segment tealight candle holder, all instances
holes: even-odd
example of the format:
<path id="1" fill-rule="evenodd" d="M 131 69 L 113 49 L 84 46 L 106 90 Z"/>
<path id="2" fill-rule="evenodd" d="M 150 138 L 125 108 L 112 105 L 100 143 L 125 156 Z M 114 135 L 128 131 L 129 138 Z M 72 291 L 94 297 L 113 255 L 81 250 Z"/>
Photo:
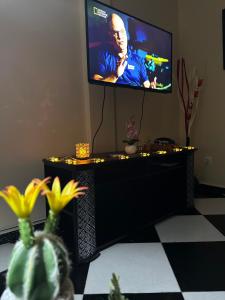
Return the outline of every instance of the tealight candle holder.
<path id="1" fill-rule="evenodd" d="M 99 158 L 95 158 L 91 160 L 92 162 L 96 164 L 101 163 L 102 163 L 106 160 L 105 159 Z"/>
<path id="2" fill-rule="evenodd" d="M 159 151 L 156 151 L 156 153 L 160 155 L 164 155 L 167 154 L 167 151 L 161 151 L 163 150 Z"/>
<path id="3" fill-rule="evenodd" d="M 51 158 L 50 156 L 48 160 L 52 162 L 60 162 L 60 158 L 58 157 L 56 157 L 52 156 Z"/>
<path id="4" fill-rule="evenodd" d="M 174 152 L 180 152 L 184 150 L 181 148 L 176 147 L 174 148 L 173 149 Z"/>
<path id="5" fill-rule="evenodd" d="M 90 154 L 90 147 L 88 143 L 79 143 L 75 145 L 76 157 L 76 158 L 81 159 L 85 159 L 89 158 Z"/>
<path id="6" fill-rule="evenodd" d="M 190 150 L 194 150 L 196 148 L 192 146 L 187 146 L 183 148 L 186 148 L 184 149 Z"/>
<path id="7" fill-rule="evenodd" d="M 140 155 L 142 157 L 146 157 L 150 156 L 150 153 L 145 152 L 141 152 Z"/>

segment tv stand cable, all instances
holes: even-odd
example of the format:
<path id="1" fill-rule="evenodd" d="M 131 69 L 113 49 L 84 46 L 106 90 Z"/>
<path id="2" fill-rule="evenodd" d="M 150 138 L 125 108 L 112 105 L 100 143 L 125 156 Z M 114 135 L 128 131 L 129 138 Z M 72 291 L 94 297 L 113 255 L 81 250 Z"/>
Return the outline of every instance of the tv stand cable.
<path id="1" fill-rule="evenodd" d="M 103 100 L 102 105 L 101 114 L 101 118 L 100 123 L 96 131 L 92 140 L 92 147 L 91 156 L 93 155 L 94 151 L 94 145 L 95 139 L 103 123 L 104 115 L 104 109 L 106 97 L 106 86 L 104 86 Z"/>
<path id="2" fill-rule="evenodd" d="M 144 108 L 145 94 L 145 89 L 143 95 L 142 100 L 142 104 L 141 108 L 142 106 L 141 115 L 139 128 L 138 137 L 138 139 L 141 131 L 143 116 L 144 112 Z"/>

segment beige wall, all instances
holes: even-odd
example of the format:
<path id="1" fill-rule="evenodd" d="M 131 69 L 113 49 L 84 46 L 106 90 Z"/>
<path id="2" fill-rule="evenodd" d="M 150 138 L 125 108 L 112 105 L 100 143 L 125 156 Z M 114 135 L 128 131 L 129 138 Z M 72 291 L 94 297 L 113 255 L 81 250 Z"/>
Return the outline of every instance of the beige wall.
<path id="1" fill-rule="evenodd" d="M 179 20 L 180 54 L 185 57 L 190 71 L 195 65 L 205 80 L 205 83 L 201 94 L 198 113 L 193 128 L 191 137 L 192 143 L 199 148 L 196 158 L 196 172 L 200 181 L 208 184 L 225 187 L 225 162 L 224 158 L 225 148 L 225 140 L 224 136 L 225 120 L 224 116 L 225 108 L 225 72 L 223 68 L 222 43 L 222 8 L 225 8 L 224 0 L 215 0 L 211 1 L 199 0 L 179 0 L 178 3 Z M 205 157 L 211 157 L 211 162 L 205 164 Z M 180 134 L 184 135 L 183 130 Z"/>
<path id="2" fill-rule="evenodd" d="M 103 88 L 87 84 L 85 43 L 84 0 L 1 0 L 0 5 L 0 104 L 0 133 L 1 141 L 0 164 L 1 168 L 0 177 L 0 188 L 12 183 L 22 190 L 33 177 L 43 177 L 43 167 L 41 159 L 53 155 L 66 155 L 74 153 L 74 144 L 79 141 L 91 140 L 100 120 Z M 115 141 L 114 102 L 116 98 L 118 139 L 119 148 L 123 148 L 125 122 L 130 115 L 134 114 L 139 121 L 141 110 L 141 101 L 143 92 L 117 88 L 115 96 L 112 88 L 106 88 L 106 102 L 103 127 L 96 139 L 95 152 L 115 150 Z M 178 101 L 175 93 L 168 95 L 163 95 L 150 93 L 146 94 L 146 100 L 141 138 L 142 142 L 160 136 L 168 136 L 178 139 Z M 152 3 L 150 8 L 148 0 L 135 1 L 128 0 L 118 1 L 114 0 L 113 5 L 143 19 L 173 32 L 175 41 L 174 50 L 176 56 L 177 43 L 177 0 L 167 2 L 162 0 Z M 1 199 L 0 204 L 0 231 L 15 226 L 18 222 Z M 45 218 L 45 209 L 44 200 L 40 199 L 33 215 L 35 221 Z"/>
<path id="3" fill-rule="evenodd" d="M 52 155 L 64 155 L 73 153 L 75 143 L 86 139 L 87 134 L 86 127 L 88 123 L 85 119 L 88 114 L 84 101 L 85 91 L 83 76 L 83 66 L 81 62 L 82 32 L 81 18 L 83 11 L 83 1 L 65 0 L 1 0 L 0 5 L 0 127 L 0 137 L 1 141 L 0 154 L 0 187 L 10 184 L 14 184 L 22 189 L 33 177 L 43 177 L 43 171 L 42 158 Z M 17 225 L 16 219 L 0 199 L 0 230 Z M 42 219 L 45 215 L 44 199 L 40 199 L 34 213 L 34 220 Z"/>

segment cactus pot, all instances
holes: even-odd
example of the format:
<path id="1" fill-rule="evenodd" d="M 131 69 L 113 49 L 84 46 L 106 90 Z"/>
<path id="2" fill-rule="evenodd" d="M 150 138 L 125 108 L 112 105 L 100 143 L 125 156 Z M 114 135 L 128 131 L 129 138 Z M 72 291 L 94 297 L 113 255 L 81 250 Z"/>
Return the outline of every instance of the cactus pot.
<path id="1" fill-rule="evenodd" d="M 16 243 L 12 252 L 11 258 L 8 269 L 6 281 L 8 290 L 7 288 L 1 299 L 6 300 L 6 299 L 13 300 L 60 300 L 58 299 L 72 300 L 74 293 L 73 284 L 69 278 L 70 264 L 68 253 L 61 239 L 55 235 L 43 232 L 35 232 L 33 243 L 33 246 L 25 245 L 23 241 L 20 240 Z M 28 238 L 26 242 L 30 242 Z"/>
<path id="2" fill-rule="evenodd" d="M 65 283 L 61 286 L 61 290 L 60 295 L 56 298 L 51 300 L 74 300 L 74 290 L 73 285 L 70 279 L 67 279 Z M 3 293 L 1 297 L 1 300 L 23 300 L 22 298 L 18 298 L 7 288 Z"/>

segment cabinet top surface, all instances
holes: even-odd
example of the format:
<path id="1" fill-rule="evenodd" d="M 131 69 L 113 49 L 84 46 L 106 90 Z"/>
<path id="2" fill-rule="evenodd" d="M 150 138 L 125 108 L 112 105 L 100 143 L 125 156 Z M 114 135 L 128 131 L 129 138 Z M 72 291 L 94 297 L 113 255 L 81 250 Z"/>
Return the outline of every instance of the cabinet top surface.
<path id="1" fill-rule="evenodd" d="M 115 152 L 96 154 L 92 157 L 87 159 L 78 159 L 74 156 L 58 157 L 54 156 L 47 158 L 43 159 L 44 165 L 54 166 L 60 168 L 68 168 L 70 169 L 75 167 L 77 169 L 88 169 L 98 167 L 101 165 L 105 165 L 114 163 L 118 163 L 144 160 L 145 159 L 169 159 L 187 155 L 188 153 L 192 153 L 198 149 L 190 146 L 188 147 L 172 147 L 166 150 L 164 149 L 159 149 L 155 151 L 143 152 L 139 152 L 135 154 L 129 155 L 123 152 Z"/>

